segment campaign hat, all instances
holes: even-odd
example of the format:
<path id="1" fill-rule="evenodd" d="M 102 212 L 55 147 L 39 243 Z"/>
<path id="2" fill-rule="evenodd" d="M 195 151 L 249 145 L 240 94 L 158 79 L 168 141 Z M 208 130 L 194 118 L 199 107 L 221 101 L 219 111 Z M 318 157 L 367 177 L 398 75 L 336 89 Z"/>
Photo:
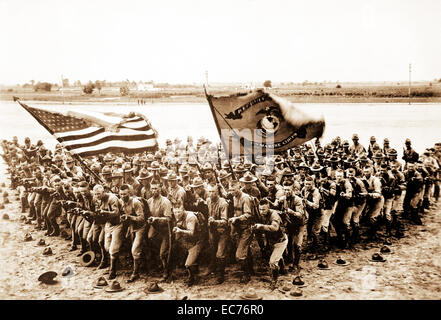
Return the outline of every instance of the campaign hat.
<path id="1" fill-rule="evenodd" d="M 42 282 L 46 284 L 55 284 L 57 281 L 53 279 L 57 276 L 57 273 L 53 271 L 48 271 L 46 272 L 45 272 L 39 276 L 38 281 Z"/>
<path id="2" fill-rule="evenodd" d="M 257 181 L 257 178 L 249 172 L 246 172 L 243 177 L 239 179 L 240 182 L 247 183 L 251 183 Z"/>
<path id="3" fill-rule="evenodd" d="M 122 288 L 120 284 L 117 280 L 113 280 L 110 284 L 110 286 L 109 287 L 105 289 L 105 291 L 111 293 L 115 292 L 119 292 L 125 289 L 123 288 Z"/>

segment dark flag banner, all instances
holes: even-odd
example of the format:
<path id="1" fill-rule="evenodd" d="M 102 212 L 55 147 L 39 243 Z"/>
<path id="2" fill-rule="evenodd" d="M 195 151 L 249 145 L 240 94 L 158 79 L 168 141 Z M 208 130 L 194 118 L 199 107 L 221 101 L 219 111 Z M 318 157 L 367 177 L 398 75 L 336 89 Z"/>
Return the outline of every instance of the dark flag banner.
<path id="1" fill-rule="evenodd" d="M 302 144 L 314 138 L 320 138 L 323 134 L 325 127 L 325 122 L 323 116 L 315 116 L 305 113 L 290 102 L 260 89 L 251 93 L 217 97 L 206 94 L 216 125 L 225 148 L 230 156 L 237 155 L 276 154 Z"/>
<path id="2" fill-rule="evenodd" d="M 30 107 L 20 101 L 17 102 L 26 110 L 44 127 L 70 152 L 81 157 L 86 157 L 110 152 L 119 153 L 134 153 L 146 151 L 154 151 L 158 150 L 157 133 L 152 127 L 149 121 L 144 115 L 132 112 L 126 115 L 117 114 L 109 112 L 103 113 L 91 111 L 83 111 L 79 112 L 66 110 L 62 112 L 57 112 Z"/>

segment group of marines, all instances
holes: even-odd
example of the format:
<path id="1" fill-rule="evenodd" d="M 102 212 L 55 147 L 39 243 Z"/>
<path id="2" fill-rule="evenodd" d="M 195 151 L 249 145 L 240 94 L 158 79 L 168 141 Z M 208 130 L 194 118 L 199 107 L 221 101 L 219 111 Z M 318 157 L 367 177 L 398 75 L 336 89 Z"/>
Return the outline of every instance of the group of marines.
<path id="1" fill-rule="evenodd" d="M 391 148 L 386 137 L 381 147 L 372 136 L 367 148 L 360 144 L 358 134 L 353 134 L 352 144 L 337 137 L 323 147 L 318 140 L 289 150 L 282 155 L 226 158 L 221 146 L 202 138 L 195 145 L 189 136 L 186 144 L 177 139 L 166 141 L 166 146 L 155 152 L 129 155 L 112 153 L 81 159 L 57 145 L 54 151 L 48 150 L 40 140 L 33 145 L 28 137 L 21 146 L 15 136 L 12 141 L 2 140 L 3 156 L 11 176 L 11 188 L 18 191 L 23 214 L 29 210 L 28 221 L 35 224 L 35 230 L 45 230 L 45 236 L 54 237 L 61 235 L 60 226 L 65 224 L 70 233 L 67 238 L 71 243 L 70 251 L 79 250 L 78 257 L 93 250 L 97 257 L 97 269 L 106 269 L 110 280 L 117 276 L 118 261 L 126 248 L 130 248 L 133 261 L 133 271 L 127 282 L 139 280 L 141 265 L 162 269 L 164 281 L 171 280 L 177 267 L 185 266 L 188 273 L 187 282 L 191 286 L 200 280 L 199 265 L 208 266 L 206 276 L 215 275 L 217 284 L 225 281 L 225 269 L 228 264 L 238 263 L 241 271 L 240 283 L 248 283 L 254 273 L 256 257 L 269 263 L 272 289 L 276 288 L 279 274 L 287 274 L 286 266 L 298 276 L 302 252 L 308 252 L 310 256 L 325 255 L 335 246 L 341 249 L 349 249 L 361 241 L 375 241 L 382 237 L 404 237 L 403 223 L 406 219 L 415 224 L 422 224 L 421 216 L 438 201 L 440 188 L 441 142 L 425 150 L 421 156 L 413 149 L 410 140 L 406 139 L 401 162 L 395 149 Z M 367 230 L 363 235 L 360 231 L 361 227 Z"/>

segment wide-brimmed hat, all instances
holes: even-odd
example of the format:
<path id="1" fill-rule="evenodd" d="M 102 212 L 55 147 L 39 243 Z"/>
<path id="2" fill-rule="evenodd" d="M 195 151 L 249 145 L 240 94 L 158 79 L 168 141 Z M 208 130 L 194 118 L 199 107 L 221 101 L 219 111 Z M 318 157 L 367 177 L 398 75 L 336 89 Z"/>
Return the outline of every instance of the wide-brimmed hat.
<path id="1" fill-rule="evenodd" d="M 190 178 L 194 178 L 194 177 L 198 176 L 199 173 L 198 172 L 196 168 L 194 167 L 190 167 L 190 168 L 187 174 Z"/>
<path id="2" fill-rule="evenodd" d="M 317 265 L 319 269 L 323 270 L 327 270 L 330 269 L 328 263 L 327 264 L 326 260 L 323 259 L 319 261 L 318 265 Z"/>
<path id="3" fill-rule="evenodd" d="M 388 246 L 393 245 L 392 241 L 390 239 L 386 238 L 383 243 L 384 246 Z"/>
<path id="4" fill-rule="evenodd" d="M 280 156 L 276 156 L 274 160 L 274 164 L 276 165 L 284 163 L 284 159 Z"/>
<path id="5" fill-rule="evenodd" d="M 150 165 L 150 167 L 148 169 L 151 171 L 158 171 L 160 170 L 160 166 L 159 162 L 155 161 L 153 161 Z"/>
<path id="6" fill-rule="evenodd" d="M 311 171 L 316 172 L 320 171 L 324 169 L 324 167 L 320 165 L 320 163 L 316 161 L 316 162 L 313 163 L 310 168 Z"/>
<path id="7" fill-rule="evenodd" d="M 33 239 L 31 234 L 30 233 L 26 233 L 24 237 L 24 241 L 27 242 L 32 241 Z"/>
<path id="8" fill-rule="evenodd" d="M 301 162 L 297 167 L 298 169 L 302 169 L 302 168 L 304 169 L 308 169 L 309 171 L 309 167 L 305 162 Z"/>
<path id="9" fill-rule="evenodd" d="M 5 212 L 2 216 L 2 219 L 7 220 L 9 220 L 9 215 L 6 213 Z"/>
<path id="10" fill-rule="evenodd" d="M 387 260 L 379 253 L 374 253 L 371 258 L 370 261 L 375 262 L 384 262 Z"/>
<path id="11" fill-rule="evenodd" d="M 254 288 L 248 288 L 246 291 L 239 295 L 240 298 L 244 300 L 262 300 L 262 297 L 258 295 L 257 294 Z"/>
<path id="12" fill-rule="evenodd" d="M 129 163 L 125 163 L 123 166 L 123 171 L 124 173 L 128 172 L 132 172 L 133 170 L 133 169 Z"/>
<path id="13" fill-rule="evenodd" d="M 144 169 L 141 169 L 139 173 L 138 180 L 143 180 L 148 179 L 152 177 L 153 177 L 153 173 L 149 172 L 147 169 L 143 168 Z"/>
<path id="14" fill-rule="evenodd" d="M 205 162 L 207 163 L 204 163 L 201 169 L 202 171 L 206 171 L 213 170 L 213 168 L 209 162 Z"/>
<path id="15" fill-rule="evenodd" d="M 391 252 L 391 250 L 388 246 L 384 245 L 380 250 L 381 253 L 384 254 L 390 254 Z"/>
<path id="16" fill-rule="evenodd" d="M 396 149 L 389 149 L 387 153 L 388 156 L 397 156 L 397 154 L 398 154 Z"/>
<path id="17" fill-rule="evenodd" d="M 349 262 L 345 260 L 341 257 L 339 256 L 334 263 L 337 265 L 342 266 L 346 266 L 350 264 Z"/>
<path id="18" fill-rule="evenodd" d="M 230 164 L 228 160 L 224 160 L 222 163 L 221 168 L 224 169 L 228 169 L 230 168 Z"/>
<path id="19" fill-rule="evenodd" d="M 204 181 L 199 177 L 197 177 L 193 179 L 193 183 L 190 186 L 193 188 L 199 187 L 204 185 Z"/>
<path id="20" fill-rule="evenodd" d="M 151 162 L 155 161 L 155 158 L 153 154 L 149 153 L 148 153 L 145 158 L 145 160 L 144 158 L 145 162 Z"/>
<path id="21" fill-rule="evenodd" d="M 53 271 L 47 271 L 39 276 L 38 281 L 42 282 L 46 284 L 55 284 L 57 281 L 53 279 L 57 276 L 57 273 Z"/>
<path id="22" fill-rule="evenodd" d="M 247 171 L 243 164 L 241 163 L 240 163 L 236 165 L 234 169 L 235 172 L 245 172 Z"/>
<path id="23" fill-rule="evenodd" d="M 358 161 L 358 159 L 351 155 L 350 156 L 345 159 L 344 158 L 344 163 L 352 165 L 353 164 L 357 163 Z"/>
<path id="24" fill-rule="evenodd" d="M 225 170 L 220 170 L 219 174 L 218 175 L 219 179 L 222 180 L 232 175 L 230 174 L 232 173 L 230 173 Z"/>
<path id="25" fill-rule="evenodd" d="M 147 294 L 156 294 L 160 293 L 164 291 L 164 289 L 159 286 L 157 281 L 152 281 L 143 291 Z"/>
<path id="26" fill-rule="evenodd" d="M 102 289 L 107 286 L 108 286 L 108 283 L 106 279 L 102 276 L 98 278 L 94 284 L 94 288 L 101 289 Z"/>
<path id="27" fill-rule="evenodd" d="M 46 156 L 42 157 L 40 161 L 43 162 L 48 162 L 52 161 L 52 158 L 48 155 L 44 155 Z"/>
<path id="28" fill-rule="evenodd" d="M 304 287 L 305 285 L 305 283 L 299 274 L 298 276 L 294 277 L 294 280 L 293 278 L 292 284 L 298 287 Z"/>
<path id="29" fill-rule="evenodd" d="M 169 170 L 168 169 L 168 168 L 164 166 L 160 166 L 159 171 L 160 172 L 158 172 L 161 177 L 163 177 L 167 175 Z"/>
<path id="30" fill-rule="evenodd" d="M 249 172 L 246 172 L 243 177 L 239 179 L 240 182 L 247 183 L 251 183 L 257 181 L 257 178 Z"/>
<path id="31" fill-rule="evenodd" d="M 41 238 L 37 241 L 36 246 L 47 246 L 47 245 L 44 239 L 42 238 Z"/>
<path id="32" fill-rule="evenodd" d="M 51 247 L 47 247 L 44 249 L 42 254 L 46 256 L 52 255 L 53 253 Z"/>
<path id="33" fill-rule="evenodd" d="M 125 289 L 123 288 L 122 288 L 120 284 L 117 280 L 113 280 L 110 284 L 110 286 L 104 290 L 107 292 L 119 292 Z"/>
<path id="34" fill-rule="evenodd" d="M 121 169 L 115 169 L 117 170 L 113 170 L 112 173 L 112 178 L 122 178 L 123 176 L 123 170 Z"/>
<path id="35" fill-rule="evenodd" d="M 339 162 L 341 161 L 340 157 L 336 154 L 334 154 L 330 157 L 329 161 L 332 162 Z"/>
<path id="36" fill-rule="evenodd" d="M 65 268 L 62 272 L 62 276 L 68 278 L 73 276 L 74 274 L 74 273 L 73 269 L 69 266 Z"/>
<path id="37" fill-rule="evenodd" d="M 302 155 L 296 154 L 295 154 L 293 158 L 290 159 L 291 162 L 302 162 L 303 160 L 301 156 Z"/>
<path id="38" fill-rule="evenodd" d="M 163 179 L 165 179 L 169 181 L 175 181 L 179 180 L 179 178 L 176 174 L 176 173 L 172 171 L 170 172 L 169 172 L 167 176 Z"/>
<path id="39" fill-rule="evenodd" d="M 300 288 L 296 287 L 297 288 L 293 288 L 290 292 L 290 295 L 295 297 L 299 297 L 303 295 L 302 290 Z"/>
<path id="40" fill-rule="evenodd" d="M 93 263 L 95 259 L 95 252 L 93 251 L 88 251 L 81 255 L 80 260 L 80 264 L 85 267 L 91 266 Z"/>
<path id="41" fill-rule="evenodd" d="M 373 156 L 373 159 L 382 159 L 384 156 L 382 152 L 380 151 L 376 152 Z"/>

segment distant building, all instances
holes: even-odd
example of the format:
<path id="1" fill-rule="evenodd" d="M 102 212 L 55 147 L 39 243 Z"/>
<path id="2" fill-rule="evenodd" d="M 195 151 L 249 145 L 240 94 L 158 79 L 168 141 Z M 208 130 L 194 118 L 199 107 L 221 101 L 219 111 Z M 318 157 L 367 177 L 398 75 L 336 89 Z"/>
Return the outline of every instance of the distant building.
<path id="1" fill-rule="evenodd" d="M 160 88 L 155 88 L 153 82 L 143 82 L 141 81 L 137 83 L 136 91 L 147 92 L 155 92 L 160 91 Z"/>

